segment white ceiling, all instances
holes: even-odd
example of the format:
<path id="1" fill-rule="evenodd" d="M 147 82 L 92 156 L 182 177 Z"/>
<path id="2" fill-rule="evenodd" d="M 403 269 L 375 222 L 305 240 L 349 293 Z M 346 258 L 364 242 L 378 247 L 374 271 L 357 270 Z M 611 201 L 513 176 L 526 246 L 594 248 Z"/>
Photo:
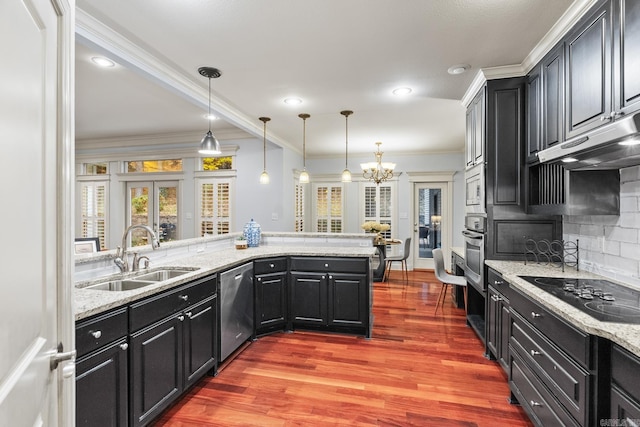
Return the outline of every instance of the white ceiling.
<path id="1" fill-rule="evenodd" d="M 565 12 L 583 9 L 588 0 L 394 0 L 77 0 L 76 93 L 76 133 L 78 148 L 88 140 L 187 132 L 206 133 L 207 80 L 196 71 L 201 66 L 219 67 L 223 76 L 211 81 L 213 110 L 225 119 L 214 122 L 212 129 L 224 145 L 226 136 L 246 133 L 262 137 L 261 115 L 273 118 L 268 125 L 269 141 L 302 151 L 302 121 L 297 114 L 310 113 L 306 128 L 307 156 L 318 157 L 344 154 L 345 120 L 339 112 L 347 108 L 355 112 L 349 119 L 349 151 L 355 153 L 373 152 L 376 141 L 382 141 L 383 152 L 438 152 L 463 151 L 465 116 L 462 98 L 480 69 L 515 65 L 521 71 L 537 45 Z M 99 69 L 89 59 L 100 52 L 119 63 L 112 69 Z M 446 70 L 454 64 L 469 64 L 471 68 L 466 74 L 450 75 Z M 413 93 L 404 97 L 392 96 L 391 90 L 400 86 L 412 86 Z M 305 103 L 294 107 L 282 103 L 287 96 L 300 97 Z"/>

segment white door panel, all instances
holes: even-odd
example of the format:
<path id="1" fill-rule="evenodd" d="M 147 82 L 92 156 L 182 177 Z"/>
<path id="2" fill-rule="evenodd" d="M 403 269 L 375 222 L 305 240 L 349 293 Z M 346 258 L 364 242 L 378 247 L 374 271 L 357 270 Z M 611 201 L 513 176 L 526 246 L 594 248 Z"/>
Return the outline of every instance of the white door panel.
<path id="1" fill-rule="evenodd" d="M 73 163 L 71 158 L 58 159 L 60 154 L 71 152 L 72 107 L 68 103 L 72 98 L 69 84 L 71 73 L 72 5 L 45 0 L 3 0 L 0 4 L 0 57 L 4 58 L 0 73 L 0 136 L 2 151 L 0 162 L 3 207 L 0 211 L 1 237 L 0 254 L 3 282 L 0 286 L 0 338 L 0 426 L 57 425 L 68 420 L 68 415 L 58 411 L 59 400 L 59 391 L 66 395 L 73 382 L 50 370 L 50 357 L 62 341 L 70 351 L 73 347 L 70 295 L 70 267 L 59 268 L 60 263 L 71 263 L 71 238 L 65 238 L 65 231 L 71 236 L 70 222 L 59 218 L 71 212 L 71 174 L 68 169 Z M 64 331 L 58 330 L 61 324 L 66 325 Z"/>

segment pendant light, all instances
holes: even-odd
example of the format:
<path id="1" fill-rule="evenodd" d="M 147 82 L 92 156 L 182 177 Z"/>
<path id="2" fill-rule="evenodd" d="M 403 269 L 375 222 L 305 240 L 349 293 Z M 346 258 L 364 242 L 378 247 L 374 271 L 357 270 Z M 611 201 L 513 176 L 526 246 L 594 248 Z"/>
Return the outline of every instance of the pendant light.
<path id="1" fill-rule="evenodd" d="M 348 168 L 348 116 L 354 112 L 349 110 L 345 110 L 340 112 L 345 118 L 345 136 L 346 134 L 345 143 L 345 168 L 342 174 L 341 181 L 346 183 L 347 182 L 352 182 L 351 173 Z"/>
<path id="2" fill-rule="evenodd" d="M 269 176 L 266 169 L 266 130 L 267 122 L 271 120 L 269 117 L 259 117 L 259 120 L 263 122 L 263 171 L 261 175 L 259 180 L 260 184 L 269 184 L 270 180 Z"/>
<path id="3" fill-rule="evenodd" d="M 297 116 L 303 119 L 303 169 L 299 176 L 299 182 L 304 184 L 309 183 L 309 175 L 306 169 L 306 119 L 310 117 L 310 114 L 302 113 Z"/>
<path id="4" fill-rule="evenodd" d="M 208 90 L 209 97 L 208 100 L 208 113 L 209 129 L 201 141 L 200 146 L 199 153 L 206 155 L 213 155 L 221 153 L 220 143 L 219 142 L 212 133 L 211 128 L 211 79 L 221 77 L 221 71 L 212 67 L 201 67 L 197 70 L 202 76 L 207 77 L 209 81 Z"/>

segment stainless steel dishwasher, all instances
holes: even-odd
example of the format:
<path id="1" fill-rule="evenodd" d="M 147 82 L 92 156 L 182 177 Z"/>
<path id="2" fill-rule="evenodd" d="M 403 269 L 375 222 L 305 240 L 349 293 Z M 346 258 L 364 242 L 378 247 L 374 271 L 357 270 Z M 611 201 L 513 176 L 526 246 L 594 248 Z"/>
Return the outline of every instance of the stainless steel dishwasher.
<path id="1" fill-rule="evenodd" d="M 253 263 L 247 263 L 220 274 L 220 325 L 221 329 L 220 338 L 220 361 L 223 361 L 242 344 L 252 337 L 254 325 L 253 302 L 254 295 L 253 286 Z"/>

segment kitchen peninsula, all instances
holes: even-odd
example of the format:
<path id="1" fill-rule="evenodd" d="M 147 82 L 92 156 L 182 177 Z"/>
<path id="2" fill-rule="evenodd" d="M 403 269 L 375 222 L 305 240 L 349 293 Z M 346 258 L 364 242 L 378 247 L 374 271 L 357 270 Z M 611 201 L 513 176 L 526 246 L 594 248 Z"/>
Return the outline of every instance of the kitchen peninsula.
<path id="1" fill-rule="evenodd" d="M 106 419 L 117 419 L 121 425 L 146 426 L 191 386 L 206 374 L 216 374 L 218 363 L 232 360 L 231 354 L 256 336 L 277 331 L 304 329 L 361 335 L 370 338 L 373 321 L 371 312 L 373 275 L 371 259 L 375 252 L 371 238 L 360 234 L 346 235 L 287 233 L 264 233 L 260 246 L 241 250 L 234 247 L 235 234 L 172 242 L 153 252 L 150 247 L 135 248 L 151 259 L 150 268 L 138 272 L 114 273 L 113 251 L 77 257 L 75 300 L 77 358 L 77 424 L 91 424 Z M 126 283 L 140 286 L 130 290 L 104 290 L 103 283 Z M 151 275 L 162 277 L 166 272 L 176 273 L 156 282 L 143 280 Z"/>

